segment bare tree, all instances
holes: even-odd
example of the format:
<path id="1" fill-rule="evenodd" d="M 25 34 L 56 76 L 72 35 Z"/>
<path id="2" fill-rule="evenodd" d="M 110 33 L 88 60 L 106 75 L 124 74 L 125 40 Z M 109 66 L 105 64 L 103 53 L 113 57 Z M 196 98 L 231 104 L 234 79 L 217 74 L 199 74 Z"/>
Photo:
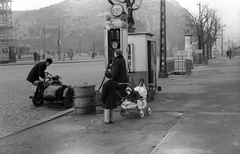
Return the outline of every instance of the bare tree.
<path id="1" fill-rule="evenodd" d="M 217 16 L 217 10 L 210 8 L 209 7 L 207 4 L 205 4 L 199 9 L 199 13 L 198 15 L 194 15 L 188 11 L 187 20 L 187 28 L 189 28 L 190 29 L 192 33 L 194 38 L 198 41 L 198 48 L 200 49 L 204 49 L 204 44 L 208 45 L 207 46 L 207 51 L 203 50 L 204 52 L 203 54 L 208 56 L 208 58 L 211 58 L 211 51 L 212 47 L 217 40 L 217 39 L 221 34 L 221 29 L 226 26 L 221 23 L 221 18 Z"/>
<path id="2" fill-rule="evenodd" d="M 141 7 L 142 1 L 143 0 L 139 0 L 139 2 L 140 3 L 136 4 L 136 0 L 123 0 L 125 1 L 121 0 L 123 1 L 115 0 L 121 3 L 125 3 L 127 10 L 127 12 L 126 12 L 128 16 L 127 20 L 128 26 L 128 32 L 130 33 L 134 33 L 136 28 L 135 27 L 135 23 L 133 15 L 133 12 L 137 10 Z M 111 0 L 108 0 L 108 2 L 112 5 L 116 4 Z"/>

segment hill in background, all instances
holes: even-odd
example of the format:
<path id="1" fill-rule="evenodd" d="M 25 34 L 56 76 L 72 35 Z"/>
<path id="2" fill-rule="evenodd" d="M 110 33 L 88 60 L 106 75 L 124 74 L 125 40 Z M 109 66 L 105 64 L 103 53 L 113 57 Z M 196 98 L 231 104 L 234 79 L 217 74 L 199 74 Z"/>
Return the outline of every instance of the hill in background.
<path id="1" fill-rule="evenodd" d="M 90 50 L 94 49 L 98 50 L 101 54 L 103 53 L 104 39 L 103 41 L 104 36 L 102 24 L 106 21 L 106 16 L 109 12 L 111 5 L 105 0 L 69 0 L 69 1 L 56 4 L 38 10 L 24 11 L 13 11 L 13 36 L 17 41 L 17 43 L 23 43 L 30 44 L 33 49 L 43 48 L 44 44 L 43 38 L 45 33 L 46 42 L 45 44 L 47 50 L 57 51 L 58 47 L 57 43 L 58 37 L 58 23 L 60 26 L 60 30 L 62 46 L 62 51 L 68 51 L 70 48 L 78 50 L 79 48 L 79 37 L 81 34 L 81 46 L 82 52 L 88 53 Z M 172 50 L 184 49 L 184 27 L 185 23 L 184 10 L 176 0 L 169 0 L 166 2 L 167 18 L 167 45 L 170 54 Z M 137 26 L 136 32 L 143 31 L 151 32 L 156 35 L 156 39 L 159 40 L 160 10 L 160 4 L 159 0 L 143 0 L 143 3 L 140 9 L 134 12 L 135 21 Z"/>

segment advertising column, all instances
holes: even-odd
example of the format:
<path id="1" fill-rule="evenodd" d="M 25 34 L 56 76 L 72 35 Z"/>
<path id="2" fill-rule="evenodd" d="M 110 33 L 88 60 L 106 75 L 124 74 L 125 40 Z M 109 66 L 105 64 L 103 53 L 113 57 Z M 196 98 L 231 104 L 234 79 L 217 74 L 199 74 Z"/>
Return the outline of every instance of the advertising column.
<path id="1" fill-rule="evenodd" d="M 192 51 L 192 35 L 190 34 L 186 34 L 185 37 L 185 51 L 187 51 L 187 59 L 189 59 L 193 60 Z"/>

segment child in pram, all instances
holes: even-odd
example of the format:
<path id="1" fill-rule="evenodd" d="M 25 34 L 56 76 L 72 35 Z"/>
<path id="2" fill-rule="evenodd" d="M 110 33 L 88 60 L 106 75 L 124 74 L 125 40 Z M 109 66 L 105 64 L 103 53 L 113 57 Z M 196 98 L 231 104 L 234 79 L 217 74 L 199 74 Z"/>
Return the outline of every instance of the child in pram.
<path id="1" fill-rule="evenodd" d="M 139 112 L 140 110 L 140 117 L 143 118 L 144 116 L 144 109 L 146 109 L 147 114 L 149 114 L 150 115 L 152 111 L 150 106 L 147 105 L 147 90 L 145 85 L 140 79 L 140 83 L 138 87 L 133 88 L 131 84 L 128 84 L 128 86 L 125 90 L 127 94 L 128 95 L 123 98 L 122 98 L 123 103 L 121 105 L 121 109 L 120 113 L 122 116 L 125 115 L 127 109 L 131 114 L 132 110 L 137 109 Z M 126 82 L 125 84 L 127 84 Z"/>

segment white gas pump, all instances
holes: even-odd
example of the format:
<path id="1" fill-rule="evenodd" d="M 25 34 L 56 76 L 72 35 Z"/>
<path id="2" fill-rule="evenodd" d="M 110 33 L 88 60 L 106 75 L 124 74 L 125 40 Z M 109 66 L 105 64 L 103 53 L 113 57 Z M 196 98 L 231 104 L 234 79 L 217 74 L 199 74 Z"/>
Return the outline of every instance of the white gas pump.
<path id="1" fill-rule="evenodd" d="M 104 28 L 104 36 L 105 38 L 104 45 L 105 43 L 104 47 L 106 62 L 106 67 L 108 63 L 111 66 L 112 63 L 114 58 L 114 52 L 117 48 L 118 49 L 122 50 L 124 58 L 125 58 L 127 64 L 127 62 L 126 58 L 127 58 L 128 38 L 128 33 L 127 31 L 128 25 L 125 21 L 121 19 L 121 17 L 124 12 L 123 8 L 120 4 L 116 4 L 112 6 L 111 10 L 112 16 L 108 17 L 107 16 L 107 21 L 103 24 Z"/>

